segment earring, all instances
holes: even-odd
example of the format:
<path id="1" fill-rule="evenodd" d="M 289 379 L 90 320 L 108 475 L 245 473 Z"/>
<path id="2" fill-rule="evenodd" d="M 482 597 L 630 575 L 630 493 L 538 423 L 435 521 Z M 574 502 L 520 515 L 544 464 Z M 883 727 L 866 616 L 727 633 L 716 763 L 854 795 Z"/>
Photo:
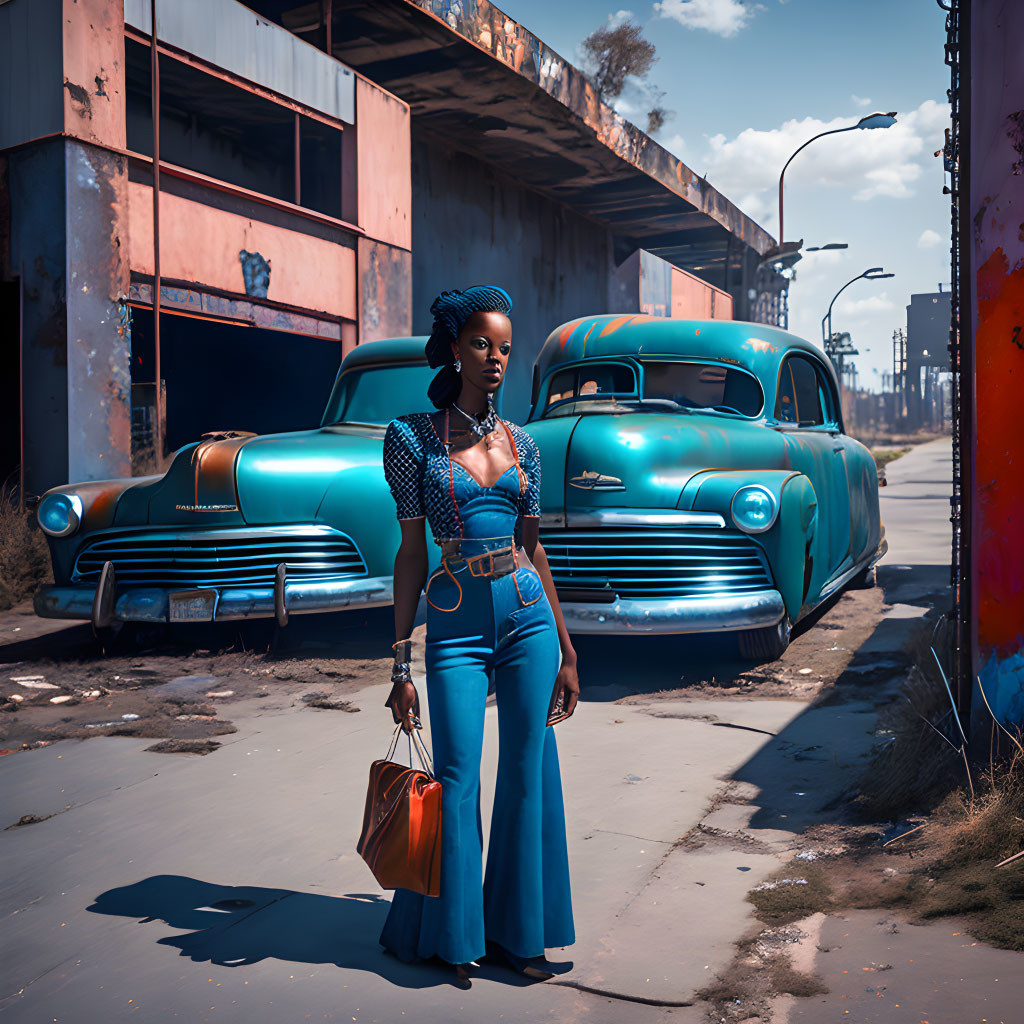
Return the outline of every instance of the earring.
<path id="1" fill-rule="evenodd" d="M 454 364 L 454 368 L 456 373 L 460 373 L 462 366 L 460 358 L 456 357 Z"/>

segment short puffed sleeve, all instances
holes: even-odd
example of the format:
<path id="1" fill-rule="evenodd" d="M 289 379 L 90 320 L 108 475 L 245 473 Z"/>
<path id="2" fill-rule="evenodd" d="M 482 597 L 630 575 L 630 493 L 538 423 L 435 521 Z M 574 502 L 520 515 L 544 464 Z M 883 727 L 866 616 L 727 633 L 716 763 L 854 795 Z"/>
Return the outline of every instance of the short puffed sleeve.
<path id="1" fill-rule="evenodd" d="M 515 434 L 520 466 L 527 478 L 527 487 L 520 493 L 518 506 L 519 516 L 539 517 L 541 513 L 540 496 L 541 465 L 539 450 L 533 438 L 521 428 L 517 428 Z"/>
<path id="2" fill-rule="evenodd" d="M 423 463 L 424 459 L 422 446 L 409 422 L 401 417 L 390 422 L 385 432 L 383 455 L 383 466 L 386 479 L 395 501 L 397 518 L 401 520 L 421 518 L 425 516 L 422 494 Z"/>

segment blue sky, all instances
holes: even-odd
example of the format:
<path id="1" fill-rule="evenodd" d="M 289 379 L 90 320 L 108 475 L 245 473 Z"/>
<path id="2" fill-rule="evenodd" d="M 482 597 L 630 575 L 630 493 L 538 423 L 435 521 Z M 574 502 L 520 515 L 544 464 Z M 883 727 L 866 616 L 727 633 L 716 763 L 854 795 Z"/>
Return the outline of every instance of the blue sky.
<path id="1" fill-rule="evenodd" d="M 898 111 L 898 126 L 885 130 L 849 132 L 817 141 L 797 157 L 786 174 L 786 236 L 813 245 L 833 241 L 850 243 L 847 251 L 804 255 L 790 290 L 790 330 L 820 343 L 821 319 L 833 294 L 847 281 L 871 266 L 883 266 L 897 277 L 878 282 L 859 281 L 846 290 L 833 309 L 833 329 L 848 330 L 862 354 L 855 359 L 863 386 L 878 389 L 882 370 L 892 369 L 892 330 L 905 326 L 909 295 L 949 286 L 949 199 L 942 194 L 942 163 L 931 154 L 941 147 L 948 118 L 948 69 L 943 62 L 944 14 L 933 0 L 772 0 L 744 4 L 736 0 L 670 0 L 626 6 L 601 0 L 497 0 L 498 6 L 570 61 L 580 63 L 579 43 L 595 28 L 632 16 L 656 46 L 659 59 L 644 83 L 631 83 L 614 105 L 642 128 L 658 91 L 665 93 L 661 104 L 675 113 L 656 138 L 777 237 L 777 183 L 782 164 L 801 143 L 823 129 L 852 124 L 871 111 Z"/>

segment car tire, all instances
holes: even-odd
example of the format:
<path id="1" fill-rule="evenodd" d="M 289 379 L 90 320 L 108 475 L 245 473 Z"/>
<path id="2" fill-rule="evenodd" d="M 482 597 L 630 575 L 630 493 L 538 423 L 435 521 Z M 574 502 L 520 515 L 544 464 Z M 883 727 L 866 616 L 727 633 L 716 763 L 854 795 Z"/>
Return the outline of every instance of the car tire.
<path id="1" fill-rule="evenodd" d="M 858 590 L 873 588 L 876 584 L 876 566 L 870 566 L 861 571 L 852 578 L 849 584 L 849 588 Z"/>
<path id="2" fill-rule="evenodd" d="M 745 659 L 760 662 L 774 661 L 781 657 L 789 646 L 791 631 L 791 625 L 788 616 L 784 616 L 775 626 L 758 629 L 739 631 L 737 639 L 740 655 Z"/>

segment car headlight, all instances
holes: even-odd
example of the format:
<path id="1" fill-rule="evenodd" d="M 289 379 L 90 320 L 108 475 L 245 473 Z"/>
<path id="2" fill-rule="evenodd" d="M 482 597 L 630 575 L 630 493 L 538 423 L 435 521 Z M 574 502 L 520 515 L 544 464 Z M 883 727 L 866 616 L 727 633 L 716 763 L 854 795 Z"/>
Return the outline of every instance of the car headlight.
<path id="1" fill-rule="evenodd" d="M 774 523 L 777 513 L 777 503 L 771 492 L 765 487 L 758 485 L 751 485 L 738 489 L 731 502 L 731 512 L 732 518 L 737 527 L 747 533 L 760 533 L 769 529 Z"/>
<path id="2" fill-rule="evenodd" d="M 82 501 L 78 495 L 58 492 L 47 496 L 40 502 L 37 512 L 38 521 L 44 532 L 51 536 L 60 537 L 74 533 L 79 527 L 83 510 Z"/>

